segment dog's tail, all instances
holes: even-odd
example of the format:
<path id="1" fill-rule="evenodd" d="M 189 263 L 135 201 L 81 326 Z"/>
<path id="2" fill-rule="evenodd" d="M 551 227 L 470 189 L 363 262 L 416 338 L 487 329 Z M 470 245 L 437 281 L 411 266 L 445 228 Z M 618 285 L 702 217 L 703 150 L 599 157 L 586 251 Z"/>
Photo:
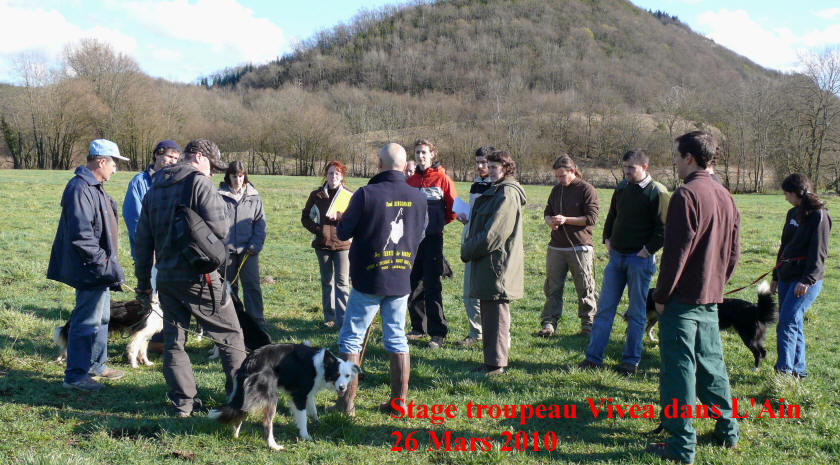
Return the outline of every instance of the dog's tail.
<path id="1" fill-rule="evenodd" d="M 758 316 L 760 321 L 766 324 L 777 322 L 779 317 L 777 305 L 770 290 L 770 286 L 767 281 L 763 281 L 758 287 Z"/>
<path id="2" fill-rule="evenodd" d="M 207 416 L 208 419 L 215 420 L 222 424 L 235 423 L 241 423 L 247 415 L 247 412 L 234 408 L 228 405 L 224 405 L 218 408 L 210 410 Z"/>
<path id="3" fill-rule="evenodd" d="M 241 422 L 247 415 L 247 411 L 242 409 L 245 397 L 245 389 L 243 385 L 247 380 L 239 371 L 234 377 L 232 391 L 227 403 L 219 408 L 210 410 L 207 417 L 222 423 Z"/>
<path id="4" fill-rule="evenodd" d="M 66 333 L 64 333 L 64 326 L 59 326 L 54 329 L 53 336 L 53 340 L 57 346 L 58 346 L 62 349 L 66 348 L 67 340 Z"/>

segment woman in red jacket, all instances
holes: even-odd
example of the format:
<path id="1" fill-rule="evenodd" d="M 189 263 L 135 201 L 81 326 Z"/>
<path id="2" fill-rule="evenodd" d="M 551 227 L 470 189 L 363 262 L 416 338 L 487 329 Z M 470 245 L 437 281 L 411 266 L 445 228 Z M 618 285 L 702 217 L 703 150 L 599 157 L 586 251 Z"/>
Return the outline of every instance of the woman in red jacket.
<path id="1" fill-rule="evenodd" d="M 337 238 L 336 232 L 337 218 L 334 213 L 327 214 L 330 206 L 340 189 L 346 189 L 343 184 L 346 168 L 341 162 L 333 160 L 327 163 L 324 169 L 324 184 L 311 192 L 302 212 L 301 221 L 304 227 L 315 235 L 311 244 L 315 250 L 320 270 L 322 289 L 322 303 L 325 325 L 329 329 L 342 327 L 349 290 L 349 255 L 350 241 L 342 241 Z"/>

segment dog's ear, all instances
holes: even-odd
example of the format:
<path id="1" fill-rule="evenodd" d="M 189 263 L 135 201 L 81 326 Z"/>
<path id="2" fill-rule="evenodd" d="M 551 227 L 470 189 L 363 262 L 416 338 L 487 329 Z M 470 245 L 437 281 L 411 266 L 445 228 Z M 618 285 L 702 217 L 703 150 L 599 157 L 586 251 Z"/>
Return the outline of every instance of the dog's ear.
<path id="1" fill-rule="evenodd" d="M 353 365 L 352 363 L 352 371 L 355 373 L 353 374 L 359 375 L 361 372 L 362 371 L 360 367 L 354 363 Z"/>

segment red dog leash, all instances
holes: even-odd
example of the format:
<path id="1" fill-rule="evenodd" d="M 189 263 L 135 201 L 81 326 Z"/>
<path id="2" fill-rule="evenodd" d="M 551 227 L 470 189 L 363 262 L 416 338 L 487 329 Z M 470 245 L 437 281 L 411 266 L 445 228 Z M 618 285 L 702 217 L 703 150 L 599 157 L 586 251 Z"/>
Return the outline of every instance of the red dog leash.
<path id="1" fill-rule="evenodd" d="M 784 258 L 777 263 L 774 268 L 769 271 L 764 273 L 747 285 L 741 287 L 727 292 L 722 295 L 726 296 L 735 293 L 753 285 L 757 283 L 770 273 L 776 270 L 786 263 L 794 262 L 804 260 L 808 257 L 803 256 L 799 256 L 801 257 Z"/>

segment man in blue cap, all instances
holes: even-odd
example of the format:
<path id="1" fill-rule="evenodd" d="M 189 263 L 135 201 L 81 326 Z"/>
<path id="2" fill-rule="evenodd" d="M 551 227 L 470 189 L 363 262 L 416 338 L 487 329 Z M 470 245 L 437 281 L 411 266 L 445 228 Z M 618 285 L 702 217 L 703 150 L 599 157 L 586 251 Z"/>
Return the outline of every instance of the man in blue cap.
<path id="1" fill-rule="evenodd" d="M 134 176 L 128 185 L 122 208 L 122 212 L 128 233 L 132 259 L 135 259 L 135 233 L 142 207 L 142 200 L 151 186 L 152 175 L 165 167 L 176 164 L 181 156 L 181 147 L 174 141 L 168 139 L 158 142 L 152 153 L 152 164 L 148 165 L 145 170 Z M 163 347 L 163 340 L 162 333 L 158 332 L 150 339 L 149 350 L 153 352 L 162 353 Z M 152 287 L 156 290 L 156 268 L 152 269 Z M 157 303 L 157 293 L 153 292 L 150 302 Z"/>
<path id="2" fill-rule="evenodd" d="M 96 379 L 120 380 L 126 373 L 106 366 L 108 327 L 110 315 L 110 288 L 120 286 L 124 281 L 124 274 L 118 262 L 118 218 L 115 200 L 104 191 L 104 184 L 116 171 L 116 160 L 129 161 L 120 154 L 117 145 L 109 140 L 98 139 L 91 142 L 86 164 L 77 168 L 74 176 L 67 184 L 61 199 L 62 211 L 51 253 L 47 274 L 47 278 L 67 284 L 76 289 L 76 304 L 71 314 L 67 342 L 67 364 L 63 387 L 85 391 L 99 391 L 103 386 Z"/>

